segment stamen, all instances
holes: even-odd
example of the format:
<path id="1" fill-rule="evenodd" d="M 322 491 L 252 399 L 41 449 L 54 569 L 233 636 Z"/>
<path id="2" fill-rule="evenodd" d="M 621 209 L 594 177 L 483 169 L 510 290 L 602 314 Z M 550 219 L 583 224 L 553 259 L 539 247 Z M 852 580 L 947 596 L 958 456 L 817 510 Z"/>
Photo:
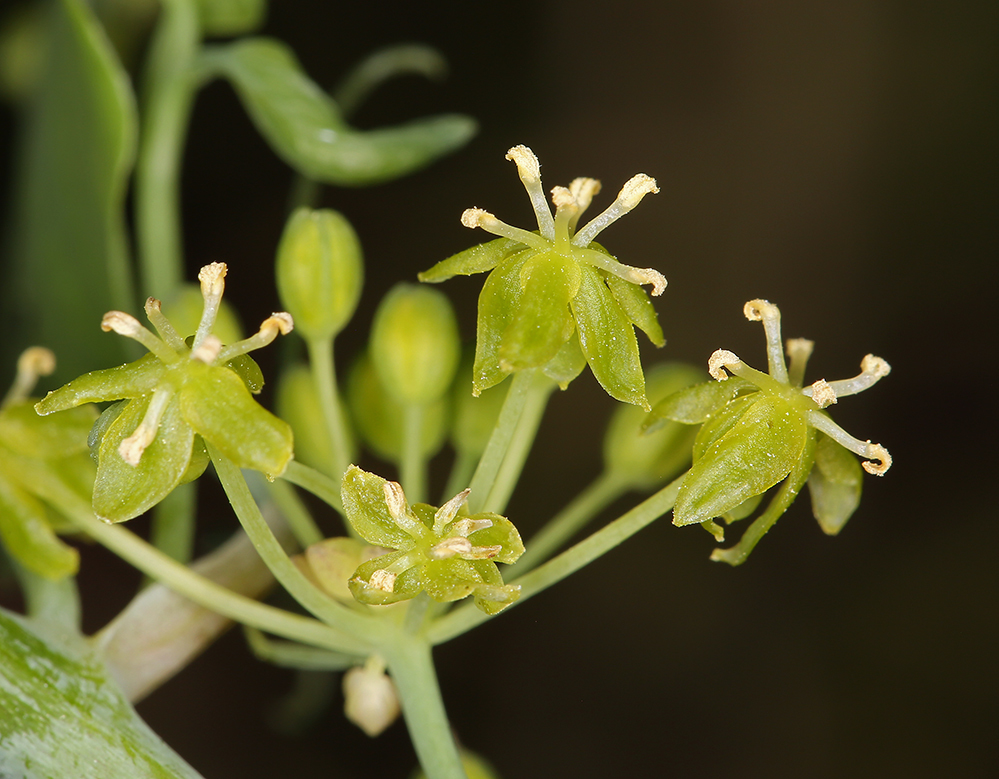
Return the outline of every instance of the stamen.
<path id="1" fill-rule="evenodd" d="M 575 246 L 586 247 L 597 235 L 616 220 L 635 208 L 645 195 L 658 193 L 659 190 L 654 179 L 644 174 L 638 174 L 628 181 L 622 188 L 616 200 L 603 212 L 592 220 L 577 233 L 572 241 Z"/>
<path id="2" fill-rule="evenodd" d="M 198 275 L 204 300 L 203 313 L 195 337 L 192 348 L 196 349 L 211 332 L 215 322 L 224 288 L 224 281 L 227 270 L 225 263 L 214 262 L 202 267 Z"/>
<path id="3" fill-rule="evenodd" d="M 790 360 L 788 371 L 790 384 L 794 386 L 802 386 L 806 367 L 814 348 L 814 341 L 802 338 L 786 339 L 785 350 Z"/>
<path id="4" fill-rule="evenodd" d="M 836 381 L 830 383 L 838 396 L 843 396 L 856 394 L 867 389 L 889 374 L 891 370 L 890 366 L 885 360 L 868 353 L 861 362 L 862 373 L 852 379 Z"/>
<path id="5" fill-rule="evenodd" d="M 588 249 L 576 250 L 575 255 L 590 264 L 631 283 L 641 285 L 647 284 L 652 285 L 651 295 L 656 296 L 662 295 L 667 286 L 668 282 L 662 274 L 653 268 L 638 268 L 622 264 L 610 256 L 598 251 Z"/>
<path id="6" fill-rule="evenodd" d="M 552 201 L 556 207 L 555 222 L 556 243 L 562 246 L 563 251 L 567 251 L 570 237 L 570 224 L 578 216 L 579 210 L 575 199 L 568 188 L 558 186 L 552 189 Z"/>
<path id="7" fill-rule="evenodd" d="M 397 526 L 416 539 L 427 535 L 430 531 L 418 518 L 410 514 L 408 504 L 400 483 L 388 481 L 383 486 L 383 491 L 390 516 Z"/>
<path id="8" fill-rule="evenodd" d="M 162 339 L 173 349 L 178 352 L 182 352 L 187 347 L 184 340 L 169 321 L 161 312 L 161 301 L 149 296 L 146 301 L 144 308 L 147 317 L 156 329 Z"/>
<path id="9" fill-rule="evenodd" d="M 121 441 L 119 448 L 119 454 L 126 463 L 134 467 L 138 465 L 145 450 L 154 440 L 164 413 L 169 402 L 174 394 L 174 388 L 168 385 L 162 385 L 154 390 L 150 403 L 142 420 L 130 436 Z"/>
<path id="10" fill-rule="evenodd" d="M 27 398 L 37 383 L 39 377 L 52 374 L 56 366 L 56 358 L 52 351 L 44 347 L 35 346 L 27 348 L 18 358 L 15 378 L 0 407 L 5 407 L 11 403 Z"/>
<path id="11" fill-rule="evenodd" d="M 470 228 L 480 228 L 495 235 L 508 238 L 522 244 L 542 251 L 551 249 L 551 243 L 540 236 L 528 231 L 508 225 L 498 219 L 492 214 L 482 209 L 472 208 L 464 210 L 461 221 L 464 226 Z M 554 240 L 554 225 L 552 231 L 552 240 Z"/>
<path id="12" fill-rule="evenodd" d="M 453 557 L 459 555 L 463 557 L 471 553 L 473 548 L 471 543 L 467 538 L 459 537 L 448 537 L 435 545 L 428 550 L 428 557 L 433 560 L 441 560 Z"/>
<path id="13" fill-rule="evenodd" d="M 390 593 L 394 592 L 394 583 L 398 575 L 388 570 L 380 569 L 373 572 L 368 583 L 367 583 L 370 588 Z"/>
<path id="14" fill-rule="evenodd" d="M 202 343 L 194 348 L 191 353 L 191 358 L 209 365 L 214 364 L 220 355 L 222 348 L 222 342 L 217 336 L 211 334 L 206 337 Z"/>
<path id="15" fill-rule="evenodd" d="M 728 350 L 718 349 L 709 357 L 708 364 L 708 370 L 710 375 L 716 380 L 721 381 L 728 379 L 729 375 L 722 368 L 732 369 L 730 367 L 742 362 L 734 353 Z"/>
<path id="16" fill-rule="evenodd" d="M 467 538 L 472 533 L 493 527 L 493 522 L 489 519 L 479 519 L 465 518 L 456 523 L 451 534 Z"/>
<path id="17" fill-rule="evenodd" d="M 470 493 L 470 489 L 466 489 L 456 495 L 436 511 L 434 518 L 434 529 L 435 535 L 439 535 L 443 532 L 443 528 L 453 520 Z"/>
<path id="18" fill-rule="evenodd" d="M 823 378 L 813 383 L 810 387 L 803 390 L 804 394 L 811 397 L 816 404 L 823 409 L 837 402 L 837 393 Z"/>
<path id="19" fill-rule="evenodd" d="M 530 148 L 524 145 L 518 145 L 508 150 L 506 159 L 514 161 L 518 168 L 518 174 L 529 195 L 541 235 L 551 241 L 555 238 L 554 222 L 545 197 L 541 184 L 539 160 Z"/>
<path id="20" fill-rule="evenodd" d="M 825 434 L 847 449 L 871 461 L 861 463 L 864 470 L 873 475 L 884 475 L 891 466 L 892 458 L 888 452 L 883 446 L 867 441 L 862 441 L 853 437 L 826 415 L 815 411 L 808 411 L 808 421 L 813 427 Z"/>
<path id="21" fill-rule="evenodd" d="M 781 345 L 780 311 L 777 306 L 763 299 L 755 299 L 746 303 L 744 307 L 744 314 L 749 321 L 763 321 L 767 341 L 768 367 L 770 375 L 779 382 L 785 384 L 790 383 Z"/>
<path id="22" fill-rule="evenodd" d="M 275 312 L 262 323 L 257 333 L 250 337 L 227 346 L 222 349 L 218 356 L 220 362 L 225 363 L 237 356 L 263 347 L 271 343 L 279 334 L 286 335 L 294 329 L 294 319 L 286 312 Z"/>
<path id="23" fill-rule="evenodd" d="M 136 318 L 124 312 L 118 311 L 108 311 L 102 319 L 101 327 L 104 332 L 113 331 L 120 335 L 136 340 L 163 362 L 169 364 L 177 362 L 179 355 L 167 346 L 167 344 L 142 325 Z"/>
<path id="24" fill-rule="evenodd" d="M 593 197 L 601 191 L 601 184 L 599 180 L 588 178 L 576 178 L 569 184 L 569 190 L 576 202 L 578 210 L 574 217 L 569 221 L 569 229 L 570 233 L 574 233 L 578 220 L 582 214 L 590 205 Z"/>

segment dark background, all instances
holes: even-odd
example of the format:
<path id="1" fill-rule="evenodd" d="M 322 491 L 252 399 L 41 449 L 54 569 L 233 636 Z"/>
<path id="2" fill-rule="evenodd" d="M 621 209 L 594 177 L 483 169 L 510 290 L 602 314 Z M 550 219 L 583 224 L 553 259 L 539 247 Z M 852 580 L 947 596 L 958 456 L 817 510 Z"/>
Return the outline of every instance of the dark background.
<path id="1" fill-rule="evenodd" d="M 817 341 L 808 379 L 851 377 L 868 351 L 890 360 L 894 372 L 875 389 L 836 407 L 836 418 L 851 434 L 887 445 L 896 461 L 885 479 L 866 478 L 863 505 L 838 538 L 824 537 L 801 499 L 738 570 L 708 562 L 712 540 L 697 528 L 676 529 L 665 519 L 569 580 L 436 651 L 444 695 L 458 736 L 511 779 L 645 775 L 688 777 L 987 777 L 999 775 L 997 518 L 994 499 L 995 371 L 992 352 L 996 248 L 997 16 L 995 2 L 745 2 L 332 3 L 275 2 L 265 31 L 292 44 L 312 77 L 329 85 L 372 47 L 414 40 L 436 45 L 453 70 L 442 85 L 406 78 L 382 88 L 356 118 L 366 128 L 447 110 L 472 114 L 483 129 L 465 150 L 406 180 L 367 190 L 326 190 L 322 204 L 342 210 L 357 226 L 368 258 L 364 306 L 338 349 L 346 358 L 364 342 L 373 306 L 390 285 L 483 238 L 462 228 L 457 219 L 466 206 L 483 206 L 514 225 L 530 227 L 532 213 L 505 149 L 526 142 L 539 155 L 547 188 L 587 174 L 605 182 L 600 207 L 636 171 L 657 177 L 662 191 L 600 237 L 623 262 L 662 270 L 671 284 L 657 305 L 669 344 L 644 356 L 702 362 L 721 346 L 759 367 L 765 364 L 761 328 L 741 316 L 743 301 L 762 296 L 781 306 L 786 334 Z M 373 742 L 344 721 L 338 692 L 327 712 L 298 735 L 277 734 L 264 723 L 293 683 L 292 674 L 255 663 L 235 631 L 139 707 L 151 726 L 207 777 L 404 777 L 414 762 L 404 728 L 399 724 Z M 190 271 L 214 259 L 230 264 L 228 293 L 250 323 L 278 307 L 268 269 L 283 222 L 291 174 L 256 135 L 228 86 L 216 84 L 203 91 L 196 106 L 184 174 L 186 247 Z M 553 402 L 509 514 L 527 536 L 599 472 L 599 431 L 613 406 L 587 372 Z M 135 577 L 126 567 L 95 550 L 83 564 L 90 628 L 97 628 L 129 599 Z M 446 284 L 470 339 L 479 277 Z"/>

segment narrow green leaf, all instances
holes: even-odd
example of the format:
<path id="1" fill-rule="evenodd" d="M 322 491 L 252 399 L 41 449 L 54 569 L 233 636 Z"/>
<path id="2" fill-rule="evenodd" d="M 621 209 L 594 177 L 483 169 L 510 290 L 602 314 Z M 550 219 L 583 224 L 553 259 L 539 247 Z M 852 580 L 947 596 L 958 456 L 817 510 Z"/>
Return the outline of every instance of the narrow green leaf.
<path id="1" fill-rule="evenodd" d="M 807 480 L 812 503 L 813 513 L 823 531 L 829 535 L 837 535 L 860 504 L 863 480 L 861 467 L 856 456 L 825 435 L 819 433 L 815 453 L 815 467 Z"/>
<path id="2" fill-rule="evenodd" d="M 301 174 L 317 181 L 345 186 L 365 186 L 397 178 L 419 169 L 466 143 L 475 132 L 476 124 L 470 118 L 458 115 L 442 115 L 415 120 L 399 126 L 362 132 L 348 126 L 333 100 L 306 75 L 288 47 L 273 39 L 255 38 L 206 50 L 202 62 L 207 73 L 222 75 L 232 82 L 253 122 L 277 154 Z"/>
<path id="3" fill-rule="evenodd" d="M 137 398 L 152 391 L 160 381 L 165 369 L 164 364 L 152 354 L 146 354 L 138 360 L 112 368 L 85 373 L 61 387 L 49 393 L 34 406 L 38 414 L 45 415 L 79 406 L 83 404 L 128 398 Z"/>
<path id="4" fill-rule="evenodd" d="M 32 622 L 0 609 L 0 775 L 8 779 L 45 779 L 69 777 L 76 779 L 108 779 L 113 776 L 134 779 L 200 779 L 200 775 L 171 750 L 138 716 L 82 638 L 68 635 L 65 630 L 50 633 L 39 623 Z"/>
<path id="5" fill-rule="evenodd" d="M 718 409 L 705 420 L 698 432 L 693 445 L 693 462 L 697 462 L 713 444 L 735 426 L 746 411 L 765 395 L 758 393 L 753 393 L 746 396 L 739 397 Z"/>
<path id="6" fill-rule="evenodd" d="M 581 280 L 578 292 L 571 304 L 577 327 L 581 348 L 594 375 L 603 388 L 615 399 L 650 409 L 645 394 L 645 383 L 636 339 L 632 325 L 615 300 L 598 272 L 590 265 L 580 264 Z"/>
<path id="7" fill-rule="evenodd" d="M 525 251 L 523 244 L 506 238 L 500 238 L 474 246 L 439 262 L 428 270 L 418 274 L 418 280 L 427 283 L 439 283 L 458 275 L 470 275 L 490 271 L 507 258 L 519 251 Z"/>
<path id="8" fill-rule="evenodd" d="M 557 383 L 561 389 L 565 390 L 568 386 L 582 371 L 586 366 L 586 359 L 581 350 L 578 335 L 574 331 L 551 360 L 543 366 L 542 370 L 545 375 Z"/>
<path id="9" fill-rule="evenodd" d="M 0 413 L 0 441 L 13 450 L 25 456 L 40 457 L 63 457 L 74 453 L 86 451 L 88 435 L 97 417 L 96 409 L 92 407 L 70 409 L 56 416 L 46 418 L 39 416 L 30 399 L 9 404 Z"/>
<path id="10" fill-rule="evenodd" d="M 393 522 L 389 514 L 383 487 L 387 480 L 352 465 L 344 474 L 341 487 L 341 495 L 346 516 L 351 525 L 364 540 L 373 545 L 396 549 L 408 549 L 414 544 L 414 538 Z"/>
<path id="11" fill-rule="evenodd" d="M 62 542 L 53 531 L 46 517 L 47 512 L 42 503 L 10 482 L 0 474 L 0 538 L 9 553 L 28 569 L 50 580 L 57 580 L 77 572 L 79 565 L 79 554 L 75 549 Z"/>
<path id="12" fill-rule="evenodd" d="M 658 320 L 658 316 L 646 290 L 637 284 L 631 283 L 611 274 L 602 273 L 611 292 L 625 314 L 632 323 L 646 334 L 652 343 L 658 347 L 665 346 L 665 338 Z"/>
<path id="13" fill-rule="evenodd" d="M 10 261 L 12 280 L 4 287 L 4 304 L 35 342 L 44 343 L 58 355 L 57 382 L 82 373 L 96 364 L 120 363 L 126 353 L 122 339 L 91 337 L 106 310 L 127 309 L 132 305 L 124 222 L 124 196 L 134 156 L 136 119 L 134 101 L 127 76 L 89 6 L 84 0 L 60 0 L 46 4 L 46 56 L 41 77 L 25 113 L 19 162 L 14 231 Z M 20 349 L 24 344 L 18 339 L 6 339 L 6 349 Z M 15 357 L 9 352 L 3 364 L 13 364 Z"/>
<path id="14" fill-rule="evenodd" d="M 488 277 L 480 293 L 478 302 L 476 347 L 473 368 L 473 393 L 478 393 L 501 382 L 510 373 L 500 366 L 500 351 L 504 334 L 513 318 L 520 301 L 521 291 L 520 271 L 533 252 L 525 250 L 512 255 L 499 264 Z"/>

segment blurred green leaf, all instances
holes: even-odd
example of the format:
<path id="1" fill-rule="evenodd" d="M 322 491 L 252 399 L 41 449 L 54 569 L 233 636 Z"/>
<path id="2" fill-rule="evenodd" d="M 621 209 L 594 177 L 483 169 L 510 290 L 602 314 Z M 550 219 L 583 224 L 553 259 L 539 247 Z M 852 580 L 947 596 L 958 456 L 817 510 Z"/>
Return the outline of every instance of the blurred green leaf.
<path id="1" fill-rule="evenodd" d="M 302 175 L 317 181 L 345 186 L 364 186 L 390 180 L 417 170 L 459 147 L 469 140 L 477 127 L 472 119 L 458 115 L 442 115 L 414 120 L 399 126 L 362 132 L 348 126 L 335 102 L 307 76 L 289 48 L 274 39 L 254 38 L 207 49 L 201 58 L 206 76 L 223 76 L 233 84 L 252 120 L 277 154 Z"/>
<path id="2" fill-rule="evenodd" d="M 133 779 L 197 779 L 201 776 L 172 751 L 137 715 L 120 691 L 109 680 L 105 670 L 80 637 L 67 636 L 65 630 L 50 634 L 41 623 L 34 623 L 0 609 L 0 775 L 8 779 L 47 779 L 51 777 L 72 777 L 76 779 L 107 779 L 112 776 Z"/>
<path id="3" fill-rule="evenodd" d="M 14 235 L 9 258 L 11 283 L 6 287 L 4 305 L 22 332 L 31 332 L 33 342 L 43 343 L 56 352 L 59 361 L 56 382 L 78 375 L 98 365 L 121 362 L 125 355 L 120 340 L 95 337 L 104 311 L 131 307 L 131 283 L 126 254 L 123 202 L 134 155 L 136 124 L 134 101 L 127 77 L 88 5 L 81 0 L 61 0 L 49 4 L 46 22 L 47 54 L 33 98 L 25 107 L 17 186 Z M 12 352 L 25 346 L 20 338 L 10 338 L 6 347 Z M 13 364 L 13 354 L 6 354 L 5 364 Z"/>
<path id="4" fill-rule="evenodd" d="M 205 34 L 224 36 L 244 34 L 258 29 L 264 22 L 267 10 L 267 0 L 197 0 L 198 11 L 202 28 Z"/>

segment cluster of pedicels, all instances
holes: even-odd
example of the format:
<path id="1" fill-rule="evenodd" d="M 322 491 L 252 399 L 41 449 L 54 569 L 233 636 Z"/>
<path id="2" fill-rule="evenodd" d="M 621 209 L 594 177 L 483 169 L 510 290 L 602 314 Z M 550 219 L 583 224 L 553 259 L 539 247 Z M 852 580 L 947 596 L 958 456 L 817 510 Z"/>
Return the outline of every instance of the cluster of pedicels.
<path id="1" fill-rule="evenodd" d="M 283 312 L 268 317 L 253 336 L 225 346 L 213 332 L 223 293 L 226 264 L 214 263 L 204 266 L 198 275 L 204 304 L 196 334 L 185 339 L 162 313 L 160 301 L 150 297 L 145 304 L 146 315 L 158 336 L 126 312 L 110 311 L 103 317 L 101 327 L 137 341 L 150 352 L 134 362 L 85 374 L 49 394 L 34 407 L 41 416 L 94 402 L 119 401 L 105 410 L 91 432 L 91 447 L 98 463 L 92 506 L 99 517 L 114 522 L 130 519 L 151 508 L 180 484 L 198 478 L 208 464 L 207 444 L 240 467 L 256 469 L 273 477 L 282 474 L 292 457 L 292 433 L 289 426 L 251 399 L 263 387 L 262 373 L 247 353 L 264 346 L 293 328 L 292 316 Z"/>
<path id="2" fill-rule="evenodd" d="M 465 210 L 460 221 L 468 228 L 482 228 L 500 238 L 468 249 L 443 261 L 418 276 L 424 282 L 439 282 L 452 277 L 490 271 L 479 298 L 473 389 L 475 395 L 500 382 L 513 372 L 539 368 L 564 388 L 588 363 L 594 375 L 611 397 L 649 409 L 634 327 L 638 327 L 659 347 L 665 342 L 654 308 L 641 285 L 651 285 L 653 296 L 663 293 L 667 281 L 657 270 L 624 265 L 593 240 L 612 223 L 636 207 L 646 194 L 659 192 L 654 179 L 641 173 L 628 180 L 611 206 L 580 228 L 579 219 L 600 189 L 599 180 L 577 177 L 568 187 L 554 187 L 551 193 L 556 212 L 551 213 L 542 188 L 538 159 L 527 146 L 511 147 L 506 156 L 515 163 L 536 215 L 538 230 L 534 232 L 510 226 L 478 207 Z"/>
<path id="3" fill-rule="evenodd" d="M 891 371 L 888 362 L 869 353 L 862 361 L 860 374 L 850 379 L 830 382 L 822 379 L 803 387 L 804 372 L 814 344 L 807 339 L 789 339 L 785 346 L 791 365 L 785 364 L 778 307 L 764 300 L 753 300 L 744 305 L 746 319 L 763 322 L 767 342 L 768 374 L 751 368 L 730 350 L 716 350 L 707 362 L 713 381 L 687 388 L 662 399 L 653 409 L 648 428 L 665 419 L 702 425 L 694 442 L 693 465 L 680 488 L 674 510 L 674 525 L 703 524 L 720 542 L 725 537 L 715 518 L 729 522 L 752 515 L 764 492 L 782 483 L 767 509 L 749 527 L 738 544 L 728 549 L 715 549 L 712 559 L 739 565 L 808 482 L 815 517 L 826 534 L 837 534 L 860 503 L 861 469 L 854 454 L 864 458 L 863 470 L 881 476 L 891 467 L 891 456 L 882 445 L 854 438 L 833 421 L 826 410 L 841 398 L 868 389 Z"/>

